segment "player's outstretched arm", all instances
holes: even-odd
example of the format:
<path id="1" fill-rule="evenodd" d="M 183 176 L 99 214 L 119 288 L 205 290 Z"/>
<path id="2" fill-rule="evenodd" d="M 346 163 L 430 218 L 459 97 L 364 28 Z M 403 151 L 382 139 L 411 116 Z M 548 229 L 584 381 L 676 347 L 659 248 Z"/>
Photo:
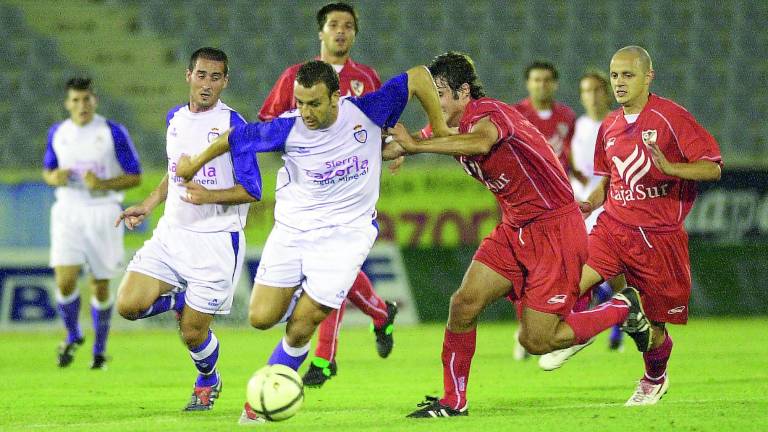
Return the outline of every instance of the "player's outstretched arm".
<path id="1" fill-rule="evenodd" d="M 67 184 L 70 173 L 70 169 L 63 169 L 57 168 L 55 169 L 47 170 L 43 170 L 43 178 L 46 184 L 56 187 L 59 186 L 63 186 Z"/>
<path id="2" fill-rule="evenodd" d="M 106 179 L 99 179 L 92 171 L 87 171 L 83 178 L 84 183 L 89 190 L 114 190 L 116 191 L 131 188 L 140 185 L 141 181 L 141 174 L 122 174 L 112 178 Z"/>
<path id="3" fill-rule="evenodd" d="M 133 229 L 142 223 L 147 216 L 151 213 L 153 209 L 166 200 L 168 191 L 168 175 L 166 174 L 156 188 L 139 204 L 130 207 L 121 212 L 115 223 L 116 228 L 123 220 L 128 229 Z"/>
<path id="4" fill-rule="evenodd" d="M 413 95 L 418 99 L 428 117 L 434 136 L 448 136 L 450 133 L 441 108 L 436 86 L 432 76 L 427 67 L 423 66 L 419 66 L 411 68 L 407 71 L 408 77 L 408 82 L 409 100 Z"/>
<path id="5" fill-rule="evenodd" d="M 230 150 L 229 139 L 232 128 L 216 138 L 205 150 L 199 154 L 194 156 L 182 156 L 177 163 L 176 168 L 176 175 L 182 178 L 186 181 L 190 181 L 198 171 L 202 168 L 204 164 L 225 153 Z"/>
<path id="6" fill-rule="evenodd" d="M 259 199 L 250 195 L 243 186 L 238 184 L 231 188 L 225 189 L 218 189 L 212 190 L 194 182 L 188 182 L 183 184 L 187 190 L 186 194 L 181 199 L 186 202 L 197 205 L 206 204 L 235 205 L 248 203 L 258 201 Z"/>
<path id="7" fill-rule="evenodd" d="M 499 139 L 499 132 L 495 125 L 486 117 L 477 122 L 469 133 L 436 137 L 419 141 L 415 140 L 400 123 L 388 131 L 404 149 L 407 154 L 430 153 L 443 154 L 455 156 L 470 156 L 488 154 Z"/>

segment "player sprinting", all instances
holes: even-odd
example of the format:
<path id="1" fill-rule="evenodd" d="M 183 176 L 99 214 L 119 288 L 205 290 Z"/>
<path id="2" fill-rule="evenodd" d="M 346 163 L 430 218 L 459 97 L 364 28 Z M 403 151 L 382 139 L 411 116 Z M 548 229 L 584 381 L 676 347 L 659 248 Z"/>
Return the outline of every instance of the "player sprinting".
<path id="1" fill-rule="evenodd" d="M 531 354 L 541 354 L 575 345 L 575 334 L 593 336 L 615 324 L 625 322 L 632 337 L 647 338 L 648 322 L 643 316 L 637 292 L 630 287 L 593 310 L 579 313 L 570 312 L 579 294 L 578 286 L 582 268 L 587 258 L 587 236 L 585 226 L 563 168 L 543 135 L 514 108 L 499 101 L 485 96 L 470 58 L 463 54 L 451 52 L 436 57 L 429 68 L 436 82 L 442 108 L 449 127 L 459 127 L 459 135 L 432 138 L 416 142 L 400 124 L 390 131 L 406 153 L 433 153 L 453 155 L 469 175 L 482 182 L 496 197 L 503 212 L 502 221 L 482 243 L 475 254 L 458 291 L 452 295 L 442 351 L 444 393 L 441 398 L 429 397 L 408 417 L 417 418 L 446 417 L 468 415 L 466 394 L 471 363 L 475 349 L 477 319 L 486 306 L 505 296 L 522 304 L 520 343 Z M 600 326 L 596 325 L 584 315 L 601 316 Z"/>
<path id="2" fill-rule="evenodd" d="M 381 88 L 380 77 L 373 68 L 353 61 L 349 56 L 359 30 L 356 10 L 350 5 L 342 2 L 327 4 L 318 10 L 316 17 L 320 42 L 320 55 L 318 59 L 331 64 L 339 76 L 340 94 L 344 96 L 361 96 Z M 393 347 L 393 323 L 398 310 L 395 302 L 386 302 L 377 295 L 368 277 L 361 271 L 353 283 L 347 297 L 359 309 L 372 318 L 378 354 L 383 358 L 388 357 Z M 339 309 L 332 310 L 328 316 L 319 326 L 315 354 L 302 380 L 306 386 L 320 386 L 337 373 L 338 367 L 335 359 L 338 343 L 338 335 L 346 305 L 346 300 Z M 294 96 L 294 84 L 297 72 L 303 64 L 296 64 L 284 70 L 264 102 L 259 112 L 259 118 L 263 121 L 273 120 L 283 113 L 297 108 Z"/>
<path id="3" fill-rule="evenodd" d="M 50 265 L 55 272 L 57 308 L 68 334 L 58 349 L 58 367 L 67 367 L 73 362 L 75 351 L 85 342 L 79 323 L 81 301 L 76 282 L 84 265 L 91 276 L 91 313 L 95 334 L 91 369 L 102 369 L 106 367 L 105 353 L 112 312 L 112 300 L 109 290 L 109 282 L 121 268 L 124 256 L 123 227 L 115 228 L 111 222 L 121 213 L 122 191 L 141 184 L 141 169 L 137 153 L 126 129 L 120 124 L 96 114 L 97 100 L 90 78 L 74 77 L 66 83 L 65 107 L 69 114 L 69 119 L 53 125 L 49 131 L 43 165 L 43 177 L 46 183 L 56 188 L 56 200 L 51 209 L 50 227 L 51 233 Z"/>
<path id="4" fill-rule="evenodd" d="M 382 128 L 394 125 L 412 94 L 418 98 L 437 132 L 447 132 L 432 78 L 426 67 L 415 67 L 389 81 L 379 90 L 360 97 L 340 98 L 338 77 L 331 65 L 315 59 L 302 65 L 297 72 L 294 93 L 298 108 L 270 122 L 247 124 L 223 135 L 197 157 L 182 157 L 177 166 L 177 175 L 187 177 L 213 158 L 227 151 L 232 154 L 237 174 L 248 188 L 248 172 L 241 170 L 241 161 L 255 158 L 256 153 L 281 151 L 286 165 L 278 171 L 276 185 L 275 224 L 265 245 L 255 279 L 250 303 L 249 318 L 251 325 L 259 329 L 271 328 L 288 312 L 298 289 L 303 290 L 288 321 L 285 335 L 275 348 L 267 363 L 285 365 L 297 370 L 307 357 L 313 332 L 331 310 L 340 308 L 377 236 L 375 204 L 378 198 L 382 156 Z M 241 419 L 242 423 L 263 421 L 246 404 Z"/>
<path id="5" fill-rule="evenodd" d="M 571 174 L 570 182 L 577 202 L 586 201 L 591 193 L 602 180 L 602 176 L 594 175 L 594 153 L 595 143 L 601 122 L 607 116 L 611 109 L 610 83 L 607 76 L 602 72 L 595 70 L 589 71 L 582 75 L 579 81 L 580 99 L 586 113 L 577 119 L 571 144 L 571 160 L 575 169 Z M 553 370 L 559 368 L 577 351 L 584 348 L 586 343 L 543 355 L 539 359 L 539 366 L 545 370 Z M 609 282 L 605 282 L 596 287 L 594 291 L 600 301 L 604 301 L 615 292 L 620 292 L 626 285 L 623 275 L 619 275 Z M 614 350 L 622 350 L 622 329 L 617 325 L 612 328 L 609 340 L 609 349 Z M 603 208 L 599 208 L 585 219 L 587 232 L 591 232 Z M 577 171 L 582 175 L 572 175 Z"/>
<path id="6" fill-rule="evenodd" d="M 245 240 L 243 232 L 249 203 L 260 198 L 261 181 L 256 157 L 236 162 L 250 174 L 246 180 L 236 176 L 232 158 L 224 154 L 210 161 L 183 180 L 176 172 L 176 162 L 182 155 L 198 153 L 230 128 L 245 123 L 240 115 L 220 100 L 220 94 L 228 85 L 228 59 L 223 51 L 213 48 L 200 48 L 192 54 L 186 74 L 186 80 L 189 85 L 189 103 L 174 107 L 167 115 L 166 150 L 169 170 L 159 185 L 143 202 L 124 211 L 117 222 L 123 219 L 130 230 L 136 227 L 160 204 L 165 202 L 165 210 L 152 236 L 136 254 L 128 267 L 120 288 L 117 305 L 120 314 L 128 320 L 142 319 L 172 310 L 180 314 L 179 329 L 198 373 L 191 398 L 184 410 L 195 411 L 211 409 L 222 388 L 222 381 L 216 368 L 219 352 L 219 342 L 210 326 L 215 315 L 229 314 L 244 258 Z"/>
<path id="7" fill-rule="evenodd" d="M 583 293 L 597 283 L 623 272 L 629 285 L 638 287 L 647 316 L 651 322 L 652 335 L 637 347 L 643 354 L 645 373 L 626 405 L 649 405 L 658 402 L 670 386 L 666 371 L 673 344 L 665 324 L 683 324 L 687 322 L 691 283 L 688 237 L 683 225 L 696 197 L 695 181 L 718 181 L 721 174 L 722 159 L 717 141 L 684 108 L 669 100 L 650 93 L 649 88 L 655 74 L 649 54 L 640 46 L 627 46 L 617 51 L 611 59 L 610 78 L 614 96 L 622 107 L 610 113 L 602 122 L 595 145 L 594 174 L 605 176 L 586 202 L 581 203 L 582 210 L 586 215 L 603 205 L 604 210 L 590 236 L 588 261 L 583 273 L 580 288 Z M 582 343 L 590 339 L 587 335 L 576 332 L 577 343 Z M 599 325 L 597 317 L 592 325 Z"/>

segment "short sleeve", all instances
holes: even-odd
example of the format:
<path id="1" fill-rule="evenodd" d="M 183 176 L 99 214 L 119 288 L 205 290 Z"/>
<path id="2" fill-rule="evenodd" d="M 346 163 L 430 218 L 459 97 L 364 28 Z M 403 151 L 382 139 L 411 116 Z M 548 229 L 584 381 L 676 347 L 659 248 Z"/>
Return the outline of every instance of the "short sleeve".
<path id="1" fill-rule="evenodd" d="M 610 166 L 606 158 L 605 146 L 604 127 L 604 123 L 601 124 L 597 134 L 595 145 L 594 164 L 594 175 L 605 176 L 610 176 Z"/>
<path id="2" fill-rule="evenodd" d="M 258 116 L 260 120 L 265 121 L 271 120 L 278 117 L 283 113 L 293 108 L 293 88 L 296 74 L 293 67 L 285 70 L 280 76 L 265 100 L 259 112 Z"/>
<path id="3" fill-rule="evenodd" d="M 43 165 L 44 169 L 49 170 L 53 170 L 59 167 L 58 162 L 57 156 L 53 148 L 53 142 L 55 134 L 59 127 L 60 127 L 61 123 L 55 123 L 49 130 L 47 136 L 47 141 L 46 148 L 43 160 Z"/>
<path id="4" fill-rule="evenodd" d="M 238 126 L 231 132 L 228 139 L 236 179 L 255 199 L 261 199 L 262 188 L 260 171 L 257 157 L 257 153 L 265 152 L 280 151 L 284 150 L 286 140 L 297 118 L 291 118 L 278 118 L 269 122 L 257 123 L 249 123 Z"/>
<path id="5" fill-rule="evenodd" d="M 107 121 L 113 139 L 115 154 L 118 161 L 125 174 L 141 174 L 141 169 L 138 154 L 126 129 L 123 125 L 111 121 Z"/>
<path id="6" fill-rule="evenodd" d="M 396 124 L 405 108 L 407 104 L 409 95 L 408 84 L 408 77 L 407 73 L 403 73 L 389 80 L 378 90 L 360 97 L 355 97 L 348 99 L 354 104 L 370 119 L 381 128 L 392 127 Z"/>
<path id="7" fill-rule="evenodd" d="M 230 128 L 235 128 L 235 127 L 243 125 L 247 123 L 243 117 L 238 112 L 234 111 L 230 111 Z"/>
<path id="8" fill-rule="evenodd" d="M 185 106 L 187 105 L 185 104 L 181 104 L 174 107 L 170 110 L 168 112 L 166 115 L 166 127 L 170 125 L 170 120 L 174 117 L 175 113 Z"/>
<path id="9" fill-rule="evenodd" d="M 688 162 L 693 162 L 703 160 L 707 160 L 722 165 L 722 159 L 719 146 L 716 140 L 704 127 L 700 125 L 690 113 L 684 112 L 679 115 L 675 120 L 674 129 L 674 133 L 681 151 Z"/>

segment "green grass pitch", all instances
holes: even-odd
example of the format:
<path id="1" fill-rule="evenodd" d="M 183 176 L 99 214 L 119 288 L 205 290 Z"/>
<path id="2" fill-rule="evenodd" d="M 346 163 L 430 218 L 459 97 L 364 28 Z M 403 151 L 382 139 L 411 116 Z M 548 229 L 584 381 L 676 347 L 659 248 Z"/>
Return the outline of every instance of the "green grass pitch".
<path id="1" fill-rule="evenodd" d="M 396 328 L 394 353 L 387 360 L 376 357 L 373 335 L 362 328 L 343 328 L 338 358 L 340 374 L 320 389 L 306 389 L 305 405 L 293 419 L 255 427 L 271 431 L 486 431 L 701 431 L 768 430 L 768 319 L 698 319 L 683 327 L 673 327 L 674 350 L 669 368 L 670 391 L 656 407 L 623 408 L 642 372 L 642 360 L 629 339 L 624 353 L 608 352 L 605 335 L 558 371 L 540 372 L 534 359 L 523 362 L 512 361 L 511 344 L 515 323 L 480 324 L 469 389 L 470 415 L 466 418 L 412 420 L 404 418 L 426 394 L 437 394 L 442 387 L 440 357 L 443 329 L 439 324 Z M 55 348 L 61 333 L 1 333 L 0 369 L 6 396 L 0 422 L 1 431 L 215 431 L 236 430 L 248 377 L 264 363 L 282 331 L 281 327 L 265 333 L 249 329 L 220 327 L 216 331 L 221 343 L 220 369 L 225 387 L 212 412 L 181 413 L 190 394 L 196 371 L 173 328 L 114 332 L 109 343 L 110 362 L 108 371 L 89 371 L 91 333 L 85 321 L 87 342 L 70 367 L 62 370 L 55 367 Z"/>

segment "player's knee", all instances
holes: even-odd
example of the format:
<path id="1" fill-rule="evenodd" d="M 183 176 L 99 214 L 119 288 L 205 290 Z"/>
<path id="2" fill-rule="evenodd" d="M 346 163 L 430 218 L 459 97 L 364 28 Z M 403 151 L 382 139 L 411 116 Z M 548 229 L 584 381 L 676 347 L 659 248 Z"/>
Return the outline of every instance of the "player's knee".
<path id="1" fill-rule="evenodd" d="M 193 349 L 199 346 L 204 342 L 208 335 L 208 328 L 188 327 L 181 327 L 181 338 L 188 348 Z"/>
<path id="2" fill-rule="evenodd" d="M 262 308 L 249 308 L 249 322 L 251 326 L 257 329 L 261 330 L 265 330 L 269 329 L 275 325 L 277 320 L 275 320 L 272 314 Z"/>
<path id="3" fill-rule="evenodd" d="M 477 299 L 465 294 L 460 290 L 451 295 L 450 311 L 452 318 L 457 320 L 470 321 L 474 320 L 482 311 L 482 302 Z"/>
<path id="4" fill-rule="evenodd" d="M 535 355 L 540 355 L 548 353 L 552 351 L 552 347 L 549 340 L 540 336 L 528 333 L 522 332 L 519 337 L 519 342 L 525 349 L 529 353 Z"/>
<path id="5" fill-rule="evenodd" d="M 139 319 L 142 311 L 134 304 L 126 300 L 124 297 L 118 296 L 116 303 L 116 307 L 119 315 L 128 320 L 133 321 Z"/>

